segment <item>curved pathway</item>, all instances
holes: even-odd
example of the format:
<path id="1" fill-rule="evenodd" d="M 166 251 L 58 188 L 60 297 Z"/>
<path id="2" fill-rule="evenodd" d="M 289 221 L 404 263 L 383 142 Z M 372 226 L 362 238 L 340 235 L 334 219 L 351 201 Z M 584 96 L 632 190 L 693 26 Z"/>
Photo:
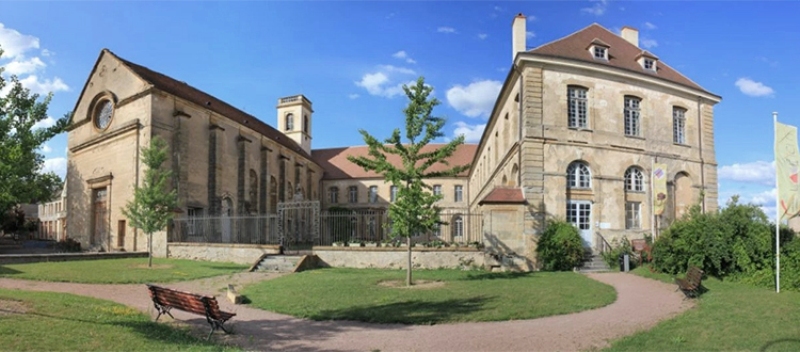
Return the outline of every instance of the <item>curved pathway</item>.
<path id="1" fill-rule="evenodd" d="M 588 274 L 589 277 L 612 286 L 617 290 L 617 300 L 606 307 L 572 314 L 547 317 L 538 319 L 496 322 L 464 323 L 421 326 L 334 321 L 315 322 L 230 303 L 224 296 L 223 288 L 229 283 L 240 285 L 276 277 L 280 274 L 242 273 L 194 281 L 168 284 L 171 288 L 216 295 L 223 310 L 238 313 L 230 323 L 236 334 L 230 335 L 215 334 L 214 339 L 243 347 L 248 350 L 365 351 L 571 351 L 601 348 L 608 345 L 608 341 L 651 328 L 659 321 L 672 317 L 691 307 L 692 302 L 683 300 L 683 295 L 672 285 L 626 273 Z M 110 300 L 140 309 L 154 316 L 155 310 L 144 285 L 102 285 L 44 282 L 8 279 L 0 279 L 0 287 L 40 291 L 64 292 Z M 178 311 L 172 311 L 176 319 L 190 324 L 204 334 L 209 330 L 204 318 Z"/>

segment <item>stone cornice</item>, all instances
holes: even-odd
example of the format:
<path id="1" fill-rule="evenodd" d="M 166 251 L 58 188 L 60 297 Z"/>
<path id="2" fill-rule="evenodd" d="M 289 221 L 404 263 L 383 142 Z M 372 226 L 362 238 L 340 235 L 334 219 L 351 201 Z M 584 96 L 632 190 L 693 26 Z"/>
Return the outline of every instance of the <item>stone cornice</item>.
<path id="1" fill-rule="evenodd" d="M 81 150 L 91 146 L 113 138 L 132 130 L 138 130 L 141 126 L 139 119 L 135 119 L 124 124 L 120 127 L 110 132 L 102 134 L 90 139 L 89 140 L 69 149 L 70 153 L 74 153 Z"/>

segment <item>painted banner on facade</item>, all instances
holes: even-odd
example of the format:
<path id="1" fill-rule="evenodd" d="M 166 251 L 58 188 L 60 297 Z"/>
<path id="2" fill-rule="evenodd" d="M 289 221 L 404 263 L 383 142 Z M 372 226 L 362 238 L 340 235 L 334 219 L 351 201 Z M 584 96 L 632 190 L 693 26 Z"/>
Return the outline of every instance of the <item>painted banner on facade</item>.
<path id="1" fill-rule="evenodd" d="M 653 186 L 653 209 L 654 215 L 662 215 L 666 206 L 667 196 L 667 168 L 666 164 L 655 163 L 653 166 L 652 178 Z"/>
<path id="2" fill-rule="evenodd" d="M 798 168 L 800 165 L 800 152 L 798 151 L 797 132 L 797 128 L 793 126 L 783 124 L 776 122 L 775 129 L 775 147 L 776 169 L 777 186 L 780 208 L 778 211 L 779 221 L 785 219 L 789 219 L 797 215 L 800 211 L 800 187 L 798 184 Z"/>

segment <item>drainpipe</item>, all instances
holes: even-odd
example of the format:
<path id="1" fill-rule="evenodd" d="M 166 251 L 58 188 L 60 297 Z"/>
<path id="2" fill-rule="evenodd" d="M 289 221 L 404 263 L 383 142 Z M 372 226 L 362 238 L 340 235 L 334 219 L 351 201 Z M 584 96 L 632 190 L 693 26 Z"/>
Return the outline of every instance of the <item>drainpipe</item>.
<path id="1" fill-rule="evenodd" d="M 699 148 L 700 168 L 701 192 L 702 192 L 701 205 L 701 209 L 704 214 L 706 212 L 705 193 L 706 188 L 705 181 L 704 159 L 703 152 L 703 129 L 701 108 L 702 104 L 702 99 L 699 95 L 697 98 L 697 111 L 698 133 Z"/>
<path id="2" fill-rule="evenodd" d="M 524 117 L 523 111 L 524 103 L 523 105 L 524 97 L 524 78 L 521 69 L 514 63 L 513 68 L 519 75 L 519 87 L 518 118 L 518 126 L 519 130 L 518 137 L 518 147 L 519 149 L 517 154 L 518 160 L 517 183 L 518 187 L 522 187 L 522 146 L 524 126 L 523 127 Z"/>

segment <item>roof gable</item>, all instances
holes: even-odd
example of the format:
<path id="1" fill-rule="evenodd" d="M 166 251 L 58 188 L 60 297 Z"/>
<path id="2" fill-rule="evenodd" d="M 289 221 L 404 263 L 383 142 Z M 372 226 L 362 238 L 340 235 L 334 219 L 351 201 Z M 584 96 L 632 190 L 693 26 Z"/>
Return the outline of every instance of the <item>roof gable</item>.
<path id="1" fill-rule="evenodd" d="M 596 23 L 587 27 L 565 37 L 540 46 L 529 51 L 527 53 L 538 55 L 576 60 L 617 68 L 629 71 L 645 74 L 701 91 L 709 93 L 691 80 L 678 72 L 660 60 L 655 75 L 651 70 L 646 70 L 636 61 L 640 56 L 654 57 L 656 56 L 638 47 Z M 586 50 L 589 46 L 601 43 L 608 47 L 608 60 L 595 60 L 591 53 Z"/>

